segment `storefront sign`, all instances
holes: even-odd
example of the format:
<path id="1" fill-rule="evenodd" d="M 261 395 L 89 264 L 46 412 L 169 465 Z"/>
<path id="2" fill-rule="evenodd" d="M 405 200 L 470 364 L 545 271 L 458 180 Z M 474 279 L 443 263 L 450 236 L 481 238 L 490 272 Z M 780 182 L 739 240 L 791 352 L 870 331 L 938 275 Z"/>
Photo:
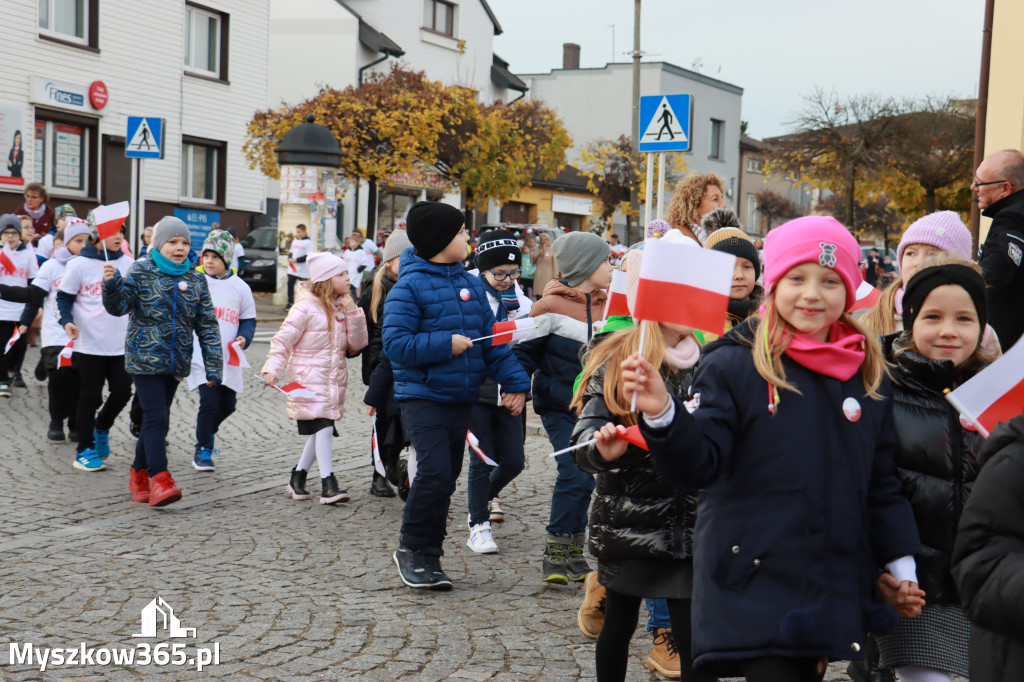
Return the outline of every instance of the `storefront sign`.
<path id="1" fill-rule="evenodd" d="M 95 107 L 90 91 L 90 86 L 86 86 L 33 76 L 32 81 L 32 103 L 93 114 L 98 113 L 99 107 Z M 107 92 L 104 84 L 102 101 L 105 107 Z M 98 87 L 95 100 L 99 101 Z"/>
<path id="2" fill-rule="evenodd" d="M 440 174 L 417 171 L 410 171 L 391 175 L 384 180 L 384 184 L 413 188 L 433 190 L 442 190 L 446 188 L 446 183 L 444 179 Z"/>
<path id="3" fill-rule="evenodd" d="M 98 80 L 90 84 L 88 91 L 90 103 L 96 110 L 102 110 L 107 104 L 109 96 L 106 84 Z"/>
<path id="4" fill-rule="evenodd" d="M 174 216 L 180 219 L 189 226 L 191 242 L 193 250 L 200 251 L 203 243 L 215 223 L 220 223 L 221 216 L 220 212 L 194 209 L 174 208 Z"/>
<path id="5" fill-rule="evenodd" d="M 577 197 L 566 195 L 553 194 L 552 197 L 552 211 L 556 213 L 560 213 L 589 216 L 592 214 L 593 200 L 589 198 Z"/>
<path id="6" fill-rule="evenodd" d="M 0 102 L 0 186 L 7 186 L 20 187 L 24 185 L 26 133 L 28 142 L 32 140 L 31 131 L 26 131 L 24 125 L 24 107 Z"/>

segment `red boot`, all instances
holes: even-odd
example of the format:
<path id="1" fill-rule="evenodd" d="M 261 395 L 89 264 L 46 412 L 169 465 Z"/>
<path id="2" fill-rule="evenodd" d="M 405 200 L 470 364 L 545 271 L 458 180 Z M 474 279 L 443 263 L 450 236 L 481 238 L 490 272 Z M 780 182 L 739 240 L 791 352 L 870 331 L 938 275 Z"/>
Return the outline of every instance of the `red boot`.
<path id="1" fill-rule="evenodd" d="M 150 479 L 150 486 L 149 505 L 157 507 L 164 506 L 178 501 L 182 498 L 182 493 L 175 485 L 174 480 L 166 470 L 157 474 Z"/>
<path id="2" fill-rule="evenodd" d="M 142 503 L 148 502 L 150 498 L 150 494 L 149 477 L 146 469 L 136 470 L 130 467 L 129 489 L 132 494 L 134 501 Z"/>

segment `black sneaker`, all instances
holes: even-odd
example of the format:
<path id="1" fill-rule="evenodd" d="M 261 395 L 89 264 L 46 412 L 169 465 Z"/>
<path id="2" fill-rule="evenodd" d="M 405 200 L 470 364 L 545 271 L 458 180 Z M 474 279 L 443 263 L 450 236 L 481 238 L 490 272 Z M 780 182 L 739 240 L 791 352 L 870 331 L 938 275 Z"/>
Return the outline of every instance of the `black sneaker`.
<path id="1" fill-rule="evenodd" d="M 584 549 L 585 535 L 579 534 L 572 537 L 572 540 L 569 546 L 568 555 L 566 564 L 567 576 L 571 581 L 578 582 L 583 581 L 592 570 L 584 558 Z"/>
<path id="2" fill-rule="evenodd" d="M 393 489 L 385 478 L 375 471 L 374 472 L 370 490 L 370 494 L 373 496 L 385 498 L 391 498 L 395 497 L 395 493 Z"/>
<path id="3" fill-rule="evenodd" d="M 62 420 L 51 420 L 48 428 L 47 437 L 49 440 L 56 441 L 64 441 L 65 437 Z"/>
<path id="4" fill-rule="evenodd" d="M 430 589 L 438 591 L 450 591 L 453 587 L 453 582 L 443 571 L 440 561 L 440 555 L 424 553 L 424 562 L 430 574 Z"/>
<path id="5" fill-rule="evenodd" d="M 79 441 L 78 440 L 78 434 L 76 428 L 69 424 L 68 429 L 68 440 L 75 442 Z"/>
<path id="6" fill-rule="evenodd" d="M 27 387 L 22 377 L 21 372 L 18 372 L 13 379 L 13 386 L 19 388 L 25 388 Z"/>
<path id="7" fill-rule="evenodd" d="M 431 571 L 425 566 L 423 550 L 413 550 L 401 546 L 393 553 L 393 559 L 399 571 L 400 577 L 404 584 L 412 588 L 432 588 Z"/>
<path id="8" fill-rule="evenodd" d="M 34 375 L 37 380 L 41 382 L 45 381 L 47 377 L 46 368 L 41 358 L 34 369 Z"/>
<path id="9" fill-rule="evenodd" d="M 567 564 L 569 547 L 571 538 L 567 536 L 549 535 L 546 539 L 542 565 L 542 582 L 561 585 L 568 585 L 570 580 Z"/>

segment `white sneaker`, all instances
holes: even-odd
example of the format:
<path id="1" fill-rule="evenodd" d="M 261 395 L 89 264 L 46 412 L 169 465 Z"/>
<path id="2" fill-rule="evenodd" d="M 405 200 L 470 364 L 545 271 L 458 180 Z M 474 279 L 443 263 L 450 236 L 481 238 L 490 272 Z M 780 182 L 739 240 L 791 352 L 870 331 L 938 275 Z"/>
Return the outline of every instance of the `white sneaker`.
<path id="1" fill-rule="evenodd" d="M 483 554 L 498 553 L 498 548 L 493 539 L 489 522 L 484 522 L 471 528 L 467 546 L 474 552 Z"/>

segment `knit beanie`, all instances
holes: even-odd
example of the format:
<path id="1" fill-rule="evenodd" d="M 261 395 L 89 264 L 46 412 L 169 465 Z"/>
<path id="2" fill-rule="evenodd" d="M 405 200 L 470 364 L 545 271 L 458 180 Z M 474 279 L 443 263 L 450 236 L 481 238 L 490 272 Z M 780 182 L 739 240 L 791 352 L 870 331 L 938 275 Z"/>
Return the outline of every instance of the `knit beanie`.
<path id="1" fill-rule="evenodd" d="M 151 243 L 151 248 L 159 251 L 162 246 L 173 237 L 183 237 L 191 243 L 191 235 L 188 225 L 178 218 L 173 216 L 164 216 L 154 227 L 153 235 Z"/>
<path id="2" fill-rule="evenodd" d="M 953 211 L 939 211 L 918 219 L 904 232 L 897 250 L 897 267 L 901 263 L 904 251 L 910 244 L 926 244 L 939 249 L 954 257 L 965 260 L 971 260 L 972 241 L 970 232 L 960 218 L 959 214 Z"/>
<path id="3" fill-rule="evenodd" d="M 217 229 L 211 231 L 202 245 L 202 252 L 211 251 L 221 258 L 225 265 L 229 267 L 233 259 L 235 240 L 233 236 L 225 230 Z"/>
<path id="4" fill-rule="evenodd" d="M 313 283 L 330 280 L 333 276 L 347 272 L 348 268 L 344 260 L 333 254 L 325 252 L 318 252 L 309 255 L 306 261 L 310 271 L 311 280 Z"/>
<path id="5" fill-rule="evenodd" d="M 736 211 L 729 207 L 721 207 L 713 210 L 704 216 L 701 222 L 704 229 L 708 234 L 723 228 L 728 227 L 741 228 Z M 703 246 L 707 247 L 706 242 Z"/>
<path id="6" fill-rule="evenodd" d="M 673 228 L 667 221 L 660 219 L 656 219 L 649 222 L 645 231 L 645 238 L 659 238 L 665 236 Z"/>
<path id="7" fill-rule="evenodd" d="M 722 251 L 747 260 L 753 265 L 756 279 L 760 277 L 761 266 L 756 247 L 751 239 L 740 229 L 733 227 L 727 227 L 716 230 L 709 235 L 705 243 L 705 247 L 718 251 Z M 710 215 L 705 217 L 705 226 L 707 223 L 707 219 Z"/>
<path id="8" fill-rule="evenodd" d="M 461 210 L 445 203 L 423 201 L 417 203 L 409 210 L 406 221 L 407 227 L 407 235 L 421 258 L 430 259 L 445 249 L 465 225 L 465 216 Z"/>
<path id="9" fill-rule="evenodd" d="M 0 216 L 0 234 L 9 230 L 13 230 L 18 233 L 20 238 L 21 232 L 21 224 L 20 219 L 16 214 L 7 213 Z"/>
<path id="10" fill-rule="evenodd" d="M 382 263 L 386 263 L 400 256 L 406 249 L 411 247 L 412 245 L 406 230 L 396 229 L 388 238 L 384 245 L 382 253 Z"/>
<path id="11" fill-rule="evenodd" d="M 859 268 L 861 250 L 857 241 L 845 227 L 832 217 L 812 215 L 794 219 L 770 231 L 765 239 L 764 252 L 764 278 L 767 294 L 771 293 L 779 280 L 792 268 L 807 262 L 812 262 L 834 269 L 843 280 L 846 290 L 846 311 L 855 303 L 857 290 L 863 280 Z"/>
<path id="12" fill-rule="evenodd" d="M 914 323 L 928 295 L 937 287 L 948 284 L 960 285 L 970 296 L 974 304 L 979 320 L 980 328 L 979 343 L 988 322 L 988 307 L 986 283 L 982 275 L 969 266 L 955 263 L 923 267 L 916 271 L 907 284 L 903 298 L 903 312 L 902 323 L 905 331 L 912 331 Z"/>
<path id="13" fill-rule="evenodd" d="M 522 250 L 514 234 L 506 230 L 496 229 L 484 232 L 480 237 L 476 252 L 476 259 L 477 267 L 482 271 L 503 265 L 522 265 Z"/>
<path id="14" fill-rule="evenodd" d="M 63 217 L 77 217 L 77 213 L 71 204 L 63 204 L 55 208 L 55 221 Z"/>
<path id="15" fill-rule="evenodd" d="M 72 217 L 67 219 L 63 232 L 63 241 L 65 245 L 72 239 L 82 234 L 90 235 L 90 228 L 86 221 L 76 217 Z"/>
<path id="16" fill-rule="evenodd" d="M 578 286 L 588 279 L 610 255 L 610 246 L 600 237 L 594 233 L 584 232 L 569 232 L 556 239 L 553 245 L 556 267 L 570 287 Z"/>

